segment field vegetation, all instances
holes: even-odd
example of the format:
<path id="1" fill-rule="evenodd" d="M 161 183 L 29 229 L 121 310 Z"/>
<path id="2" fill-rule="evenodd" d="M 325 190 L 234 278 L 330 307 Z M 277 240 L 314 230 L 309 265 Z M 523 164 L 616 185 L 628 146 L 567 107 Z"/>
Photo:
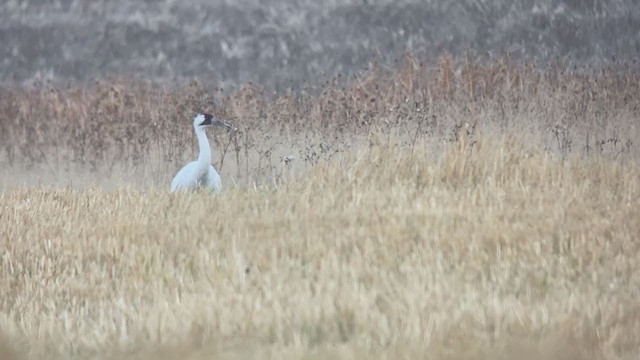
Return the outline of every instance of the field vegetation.
<path id="1" fill-rule="evenodd" d="M 62 88 L 44 85 L 0 89 L 0 162 L 2 166 L 0 201 L 0 358 L 196 359 L 211 358 L 421 358 L 444 359 L 542 358 L 549 359 L 636 359 L 640 343 L 640 166 L 639 161 L 640 77 L 630 70 L 604 68 L 598 72 L 560 65 L 543 67 L 511 62 L 507 55 L 491 63 L 444 55 L 436 62 L 425 64 L 408 52 L 391 68 L 375 62 L 356 76 L 276 93 L 248 83 L 234 90 L 209 88 L 196 83 L 171 87 L 118 79 Z M 195 156 L 195 139 L 190 121 L 195 111 L 211 111 L 239 128 L 234 134 L 214 129 L 209 135 L 225 187 L 221 194 L 168 193 L 168 183 L 178 167 Z"/>

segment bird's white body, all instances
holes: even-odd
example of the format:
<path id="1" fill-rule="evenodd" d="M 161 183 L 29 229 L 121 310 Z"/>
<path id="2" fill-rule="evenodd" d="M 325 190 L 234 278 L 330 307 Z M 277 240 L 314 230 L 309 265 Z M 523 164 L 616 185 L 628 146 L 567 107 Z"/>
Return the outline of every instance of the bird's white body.
<path id="1" fill-rule="evenodd" d="M 177 173 L 172 182 L 170 190 L 172 191 L 179 190 L 195 190 L 199 188 L 208 188 L 217 191 L 221 190 L 222 185 L 220 176 L 214 167 L 210 165 L 203 171 L 201 166 L 199 166 L 198 161 L 192 161 L 186 165 Z"/>
<path id="2" fill-rule="evenodd" d="M 198 113 L 194 119 L 194 129 L 197 137 L 199 149 L 199 154 L 198 159 L 187 164 L 176 174 L 171 183 L 170 191 L 183 190 L 189 191 L 201 188 L 205 188 L 214 191 L 220 191 L 222 187 L 221 177 L 216 170 L 211 164 L 211 149 L 204 129 L 209 126 L 216 125 L 232 128 L 229 125 L 221 121 L 213 119 L 211 115 Z"/>

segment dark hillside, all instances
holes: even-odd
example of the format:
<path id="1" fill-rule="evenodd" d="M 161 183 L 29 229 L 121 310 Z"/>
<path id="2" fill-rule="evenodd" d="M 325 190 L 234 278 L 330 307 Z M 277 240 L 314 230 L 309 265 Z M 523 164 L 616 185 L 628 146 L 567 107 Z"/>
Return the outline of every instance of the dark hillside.
<path id="1" fill-rule="evenodd" d="M 538 62 L 563 61 L 598 67 L 613 60 L 634 63 L 640 53 L 640 2 L 632 0 L 604 1 L 587 0 L 445 1 L 328 1 L 324 2 L 276 0 L 264 5 L 257 1 L 138 1 L 116 0 L 87 2 L 78 0 L 34 1 L 4 0 L 0 13 L 0 82 L 22 84 L 36 79 L 86 81 L 117 75 L 162 82 L 197 78 L 206 84 L 235 84 L 253 81 L 268 87 L 298 85 L 305 81 L 318 81 L 321 75 L 350 74 L 366 65 L 376 55 L 389 64 L 407 48 L 427 61 L 448 50 L 454 55 L 470 50 L 477 58 L 490 58 L 503 50 L 512 51 L 512 58 Z"/>

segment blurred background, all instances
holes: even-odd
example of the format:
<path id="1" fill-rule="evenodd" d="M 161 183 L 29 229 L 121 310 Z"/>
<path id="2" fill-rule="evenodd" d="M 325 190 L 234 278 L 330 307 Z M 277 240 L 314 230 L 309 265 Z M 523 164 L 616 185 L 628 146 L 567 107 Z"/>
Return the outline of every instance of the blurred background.
<path id="1" fill-rule="evenodd" d="M 0 10 L 0 85 L 27 85 L 35 81 L 88 82 L 107 77 L 123 77 L 160 82 L 181 82 L 196 78 L 203 83 L 222 86 L 251 82 L 277 89 L 300 86 L 306 82 L 318 82 L 323 76 L 350 75 L 374 61 L 391 64 L 407 49 L 426 62 L 446 51 L 456 55 L 468 52 L 476 59 L 491 59 L 506 50 L 513 59 L 542 63 L 555 62 L 597 68 L 605 64 L 620 64 L 637 68 L 640 51 L 640 2 L 636 0 L 518 0 L 402 1 L 380 0 L 274 0 L 266 2 L 241 0 L 186 1 L 164 0 L 129 1 L 125 0 L 92 1 L 80 0 L 3 0 Z"/>

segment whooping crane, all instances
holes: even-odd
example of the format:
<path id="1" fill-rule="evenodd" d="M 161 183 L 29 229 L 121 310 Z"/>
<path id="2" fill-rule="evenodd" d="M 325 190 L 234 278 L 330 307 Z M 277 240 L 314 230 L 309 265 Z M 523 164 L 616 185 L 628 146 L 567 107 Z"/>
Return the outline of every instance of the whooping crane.
<path id="1" fill-rule="evenodd" d="M 199 188 L 207 188 L 218 192 L 222 186 L 220 175 L 211 164 L 211 149 L 204 129 L 211 126 L 219 126 L 224 127 L 230 130 L 234 130 L 232 126 L 216 118 L 212 115 L 207 113 L 197 113 L 193 121 L 193 126 L 197 137 L 199 148 L 199 154 L 198 159 L 187 164 L 176 174 L 172 181 L 170 189 L 171 192 L 178 190 L 193 190 Z"/>

